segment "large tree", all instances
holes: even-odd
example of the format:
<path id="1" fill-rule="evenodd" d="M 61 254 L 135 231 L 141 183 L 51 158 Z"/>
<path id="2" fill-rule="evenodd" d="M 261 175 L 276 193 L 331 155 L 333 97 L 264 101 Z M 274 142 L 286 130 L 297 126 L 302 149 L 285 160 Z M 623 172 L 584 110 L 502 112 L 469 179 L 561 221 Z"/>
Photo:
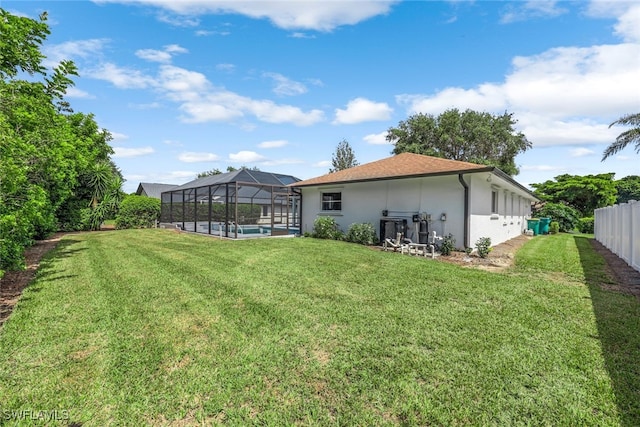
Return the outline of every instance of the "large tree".
<path id="1" fill-rule="evenodd" d="M 603 154 L 602 161 L 626 148 L 630 144 L 635 144 L 635 149 L 636 153 L 640 153 L 640 112 L 626 115 L 611 123 L 609 127 L 616 125 L 621 125 L 632 126 L 632 128 L 621 133 L 616 139 L 616 141 L 609 145 L 605 150 Z"/>
<path id="2" fill-rule="evenodd" d="M 640 176 L 635 175 L 631 175 L 623 178 L 614 182 L 617 190 L 617 204 L 626 203 L 630 200 L 640 201 Z"/>
<path id="3" fill-rule="evenodd" d="M 495 166 L 510 175 L 517 175 L 519 171 L 515 163 L 515 157 L 533 146 L 524 135 L 513 128 L 516 122 L 511 113 L 497 115 L 469 110 L 462 112 L 456 109 L 450 109 L 437 116 L 419 113 L 410 117 L 405 121 L 401 121 L 397 127 L 388 129 L 386 139 L 395 145 L 394 154 L 408 152 Z"/>
<path id="4" fill-rule="evenodd" d="M 67 89 L 73 85 L 72 76 L 77 75 L 75 65 L 69 61 L 63 61 L 50 71 L 42 63 L 44 56 L 39 49 L 49 33 L 45 13 L 37 20 L 15 16 L 0 8 L 0 270 L 8 268 L 19 268 L 23 263 L 22 253 L 26 246 L 60 228 L 78 228 L 83 215 L 81 211 L 90 209 L 91 190 L 86 187 L 83 178 L 96 162 L 109 161 L 113 150 L 108 144 L 110 136 L 105 130 L 99 130 L 92 116 L 73 112 L 64 98 Z"/>
<path id="5" fill-rule="evenodd" d="M 581 176 L 565 174 L 555 177 L 554 180 L 548 180 L 543 183 L 531 184 L 534 189 L 534 194 L 544 201 L 564 204 L 575 209 L 580 213 L 582 217 L 589 217 L 593 216 L 593 211 L 598 208 L 613 205 L 616 201 L 617 192 L 614 178 L 615 173 L 605 173 L 605 174 Z"/>
<path id="6" fill-rule="evenodd" d="M 338 145 L 332 157 L 332 164 L 333 168 L 330 169 L 330 174 L 335 172 L 353 167 L 359 164 L 356 159 L 355 154 L 348 141 L 342 140 Z"/>

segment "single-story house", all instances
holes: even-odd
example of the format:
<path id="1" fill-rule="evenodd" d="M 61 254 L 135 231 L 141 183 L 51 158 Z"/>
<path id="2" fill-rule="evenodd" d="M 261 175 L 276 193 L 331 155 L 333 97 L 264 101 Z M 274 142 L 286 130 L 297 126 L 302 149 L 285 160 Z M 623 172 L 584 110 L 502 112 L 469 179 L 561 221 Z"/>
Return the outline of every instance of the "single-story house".
<path id="1" fill-rule="evenodd" d="M 161 192 L 169 191 L 178 186 L 173 184 L 151 183 L 146 183 L 140 182 L 135 194 L 154 198 L 159 199 L 161 198 Z"/>
<path id="2" fill-rule="evenodd" d="M 301 232 L 312 232 L 315 219 L 321 216 L 333 216 L 343 232 L 353 223 L 370 223 L 374 225 L 381 241 L 385 238 L 394 237 L 398 231 L 417 243 L 425 243 L 435 230 L 437 236 L 453 235 L 457 248 L 473 247 L 481 237 L 490 237 L 492 246 L 504 242 L 523 233 L 527 228 L 527 219 L 531 213 L 531 203 L 540 200 L 530 191 L 511 177 L 495 167 L 416 154 L 402 153 L 391 157 L 294 183 L 289 186 L 302 190 Z"/>

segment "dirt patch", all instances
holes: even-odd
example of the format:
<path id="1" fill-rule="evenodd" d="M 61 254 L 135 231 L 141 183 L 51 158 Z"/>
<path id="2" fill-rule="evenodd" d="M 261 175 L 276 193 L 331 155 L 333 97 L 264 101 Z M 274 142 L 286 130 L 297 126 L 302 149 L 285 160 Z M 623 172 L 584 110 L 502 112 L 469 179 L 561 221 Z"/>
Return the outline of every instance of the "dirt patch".
<path id="1" fill-rule="evenodd" d="M 594 250 L 602 256 L 606 262 L 606 267 L 608 275 L 613 279 L 614 284 L 600 284 L 603 289 L 615 291 L 633 295 L 640 299 L 640 272 L 636 270 L 616 255 L 595 239 L 590 239 L 590 243 Z"/>
<path id="2" fill-rule="evenodd" d="M 484 269 L 492 271 L 500 271 L 512 266 L 514 261 L 515 255 L 518 249 L 533 237 L 529 236 L 523 234 L 495 246 L 491 250 L 489 254 L 486 258 L 481 258 L 475 254 L 469 255 L 463 252 L 455 251 L 448 256 L 439 256 L 437 259 L 441 261 L 463 266 Z"/>
<path id="3" fill-rule="evenodd" d="M 32 280 L 39 266 L 41 258 L 52 249 L 56 247 L 62 237 L 66 233 L 57 233 L 48 239 L 39 241 L 25 251 L 25 255 L 26 269 L 21 271 L 7 271 L 0 280 L 0 325 L 2 325 L 12 312 L 14 306 L 16 305 L 23 290 Z"/>

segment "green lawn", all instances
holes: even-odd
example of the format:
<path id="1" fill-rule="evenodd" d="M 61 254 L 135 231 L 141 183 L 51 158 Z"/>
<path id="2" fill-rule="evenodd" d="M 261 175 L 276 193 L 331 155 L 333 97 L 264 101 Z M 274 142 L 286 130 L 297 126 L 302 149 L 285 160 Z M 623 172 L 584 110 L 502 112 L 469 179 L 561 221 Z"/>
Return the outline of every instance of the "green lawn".
<path id="1" fill-rule="evenodd" d="M 592 251 L 587 237 L 567 235 L 534 237 L 519 253 L 516 267 L 502 274 L 462 268 L 436 261 L 380 251 L 345 243 L 304 238 L 228 241 L 161 230 L 140 230 L 87 233 L 67 236 L 43 263 L 35 282 L 26 289 L 14 313 L 0 332 L 0 424 L 19 420 L 26 425 L 34 422 L 11 414 L 29 410 L 58 411 L 61 426 L 73 422 L 89 426 L 122 425 L 300 424 L 305 425 L 594 425 L 640 425 L 640 303 L 631 297 L 600 290 L 598 283 L 605 280 L 602 259 Z"/>

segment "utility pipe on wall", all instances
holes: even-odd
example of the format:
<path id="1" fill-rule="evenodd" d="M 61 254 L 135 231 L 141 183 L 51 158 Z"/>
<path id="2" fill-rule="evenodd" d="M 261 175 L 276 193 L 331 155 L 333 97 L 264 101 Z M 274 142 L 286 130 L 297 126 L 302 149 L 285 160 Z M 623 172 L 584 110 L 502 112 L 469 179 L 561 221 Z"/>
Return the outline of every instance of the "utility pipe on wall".
<path id="1" fill-rule="evenodd" d="M 464 226 L 463 238 L 465 249 L 470 247 L 469 236 L 470 221 L 469 214 L 469 186 L 465 181 L 462 174 L 458 174 L 459 183 L 460 182 L 464 189 L 464 218 L 463 222 Z"/>

